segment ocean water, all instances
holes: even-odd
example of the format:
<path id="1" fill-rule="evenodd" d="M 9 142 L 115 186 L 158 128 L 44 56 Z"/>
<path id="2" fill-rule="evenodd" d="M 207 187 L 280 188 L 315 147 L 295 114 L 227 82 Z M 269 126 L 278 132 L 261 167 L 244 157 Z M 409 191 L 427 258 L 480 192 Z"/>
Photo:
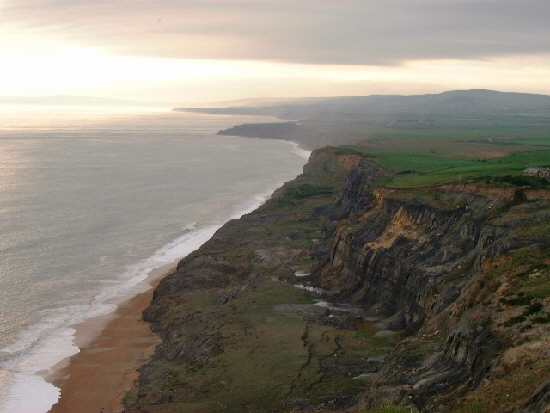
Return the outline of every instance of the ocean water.
<path id="1" fill-rule="evenodd" d="M 58 389 L 44 379 L 44 374 L 59 362 L 79 351 L 73 342 L 76 324 L 93 317 L 114 312 L 116 304 L 146 289 L 145 281 L 151 271 L 171 263 L 199 247 L 226 221 L 252 210 L 264 201 L 275 188 L 299 174 L 309 154 L 288 142 L 215 136 L 217 130 L 240 123 L 266 120 L 257 118 L 174 113 L 163 109 L 130 111 L 118 109 L 114 111 L 56 108 L 55 109 L 0 109 L 0 413 L 45 413 L 58 398 Z"/>

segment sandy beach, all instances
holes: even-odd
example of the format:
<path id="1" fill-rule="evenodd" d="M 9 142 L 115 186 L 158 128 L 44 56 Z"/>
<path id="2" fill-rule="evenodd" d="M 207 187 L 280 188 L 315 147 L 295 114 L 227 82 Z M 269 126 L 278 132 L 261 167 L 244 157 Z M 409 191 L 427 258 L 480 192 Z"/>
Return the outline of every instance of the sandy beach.
<path id="1" fill-rule="evenodd" d="M 117 413 L 122 411 L 122 399 L 138 376 L 137 370 L 153 354 L 155 346 L 161 341 L 151 330 L 149 324 L 142 320 L 142 313 L 150 303 L 155 288 L 163 277 L 173 271 L 173 265 L 151 273 L 149 280 L 151 288 L 120 305 L 116 312 L 109 317 L 90 320 L 77 327 L 76 342 L 81 351 L 56 369 L 47 379 L 61 389 L 61 397 L 57 404 L 52 407 L 50 413 Z"/>

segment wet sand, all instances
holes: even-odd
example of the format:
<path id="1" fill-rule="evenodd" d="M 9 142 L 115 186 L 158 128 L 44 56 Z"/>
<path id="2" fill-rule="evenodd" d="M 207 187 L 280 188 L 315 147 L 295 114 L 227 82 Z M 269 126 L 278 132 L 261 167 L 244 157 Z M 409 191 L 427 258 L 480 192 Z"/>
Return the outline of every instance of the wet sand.
<path id="1" fill-rule="evenodd" d="M 153 287 L 122 304 L 113 315 L 88 321 L 78 326 L 75 341 L 81 351 L 56 369 L 54 374 L 47 376 L 48 380 L 61 389 L 61 397 L 57 404 L 52 407 L 50 413 L 117 413 L 122 411 L 122 399 L 138 377 L 137 369 L 142 366 L 153 353 L 155 346 L 161 341 L 151 330 L 149 324 L 142 320 L 142 313 L 150 303 L 154 289 L 163 277 L 173 271 L 174 266 L 169 266 L 151 274 L 149 282 Z"/>

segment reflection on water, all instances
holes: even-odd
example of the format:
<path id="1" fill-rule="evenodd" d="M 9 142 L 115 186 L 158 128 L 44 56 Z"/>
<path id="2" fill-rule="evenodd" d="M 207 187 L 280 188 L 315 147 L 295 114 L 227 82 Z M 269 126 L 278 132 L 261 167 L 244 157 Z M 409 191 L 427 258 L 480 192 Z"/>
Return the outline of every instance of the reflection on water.
<path id="1" fill-rule="evenodd" d="M 0 131 L 11 131 L 40 129 L 41 130 L 54 130 L 59 128 L 66 129 L 70 128 L 89 127 L 95 125 L 99 126 L 103 123 L 107 123 L 127 120 L 137 115 L 164 113 L 171 111 L 171 107 L 121 106 L 103 106 L 99 107 L 79 106 L 63 106 L 29 105 L 22 104 L 10 105 L 0 103 Z"/>
<path id="2" fill-rule="evenodd" d="M 260 118 L 198 115 L 171 112 L 165 109 L 154 112 L 91 109 L 66 111 L 59 108 L 40 108 L 22 109 L 17 111 L 5 109 L 0 113 L 0 277 L 0 390 L 6 391 L 5 381 L 10 380 L 9 397 L 0 395 L 0 412 L 19 413 L 43 413 L 44 405 L 28 405 L 30 392 L 43 392 L 42 401 L 57 397 L 56 390 L 37 376 L 37 369 L 44 370 L 60 359 L 77 351 L 72 343 L 73 325 L 89 317 L 111 311 L 116 298 L 129 294 L 136 283 L 170 251 L 175 251 L 172 260 L 188 247 L 187 238 L 197 239 L 249 205 L 249 201 L 298 174 L 305 161 L 290 143 L 279 141 L 216 136 L 217 130 L 241 123 L 265 120 Z"/>

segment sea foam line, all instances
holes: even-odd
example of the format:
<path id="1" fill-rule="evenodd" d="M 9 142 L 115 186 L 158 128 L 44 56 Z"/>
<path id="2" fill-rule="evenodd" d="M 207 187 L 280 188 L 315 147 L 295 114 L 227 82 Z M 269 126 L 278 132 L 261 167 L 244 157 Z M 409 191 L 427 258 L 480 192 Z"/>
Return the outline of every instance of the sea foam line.
<path id="1" fill-rule="evenodd" d="M 303 159 L 307 161 L 310 157 L 312 152 L 308 150 L 303 149 L 298 143 L 292 142 L 288 142 L 292 145 L 293 149 L 292 152 Z"/>
<path id="2" fill-rule="evenodd" d="M 0 354 L 0 409 L 0 413 L 45 413 L 58 401 L 61 390 L 43 378 L 43 373 L 51 369 L 62 361 L 78 353 L 80 349 L 74 344 L 76 329 L 72 327 L 92 318 L 108 315 L 116 311 L 118 304 L 151 287 L 147 282 L 151 272 L 176 262 L 199 248 L 213 236 L 224 224 L 218 224 L 196 229 L 194 225 L 189 226 L 186 233 L 161 248 L 148 258 L 128 267 L 124 273 L 123 281 L 116 287 L 111 286 L 97 295 L 91 304 L 85 305 L 65 307 L 51 312 L 50 317 L 37 326 L 24 332 L 14 345 L 4 348 Z M 281 184 L 277 184 L 268 191 L 257 195 L 237 208 L 229 219 L 236 219 L 255 210 L 269 199 L 271 195 Z M 300 150 L 296 144 L 295 154 L 305 159 L 306 151 Z"/>
<path id="3" fill-rule="evenodd" d="M 116 311 L 118 304 L 152 287 L 147 282 L 151 272 L 176 262 L 199 248 L 213 236 L 224 224 L 211 225 L 198 229 L 192 223 L 183 235 L 159 249 L 151 256 L 128 267 L 124 273 L 123 281 L 116 287 L 111 286 L 97 295 L 91 304 L 66 307 L 53 311 L 49 319 L 23 333 L 15 345 L 3 349 L 0 353 L 0 413 L 46 413 L 59 399 L 60 389 L 45 380 L 42 373 L 51 369 L 62 361 L 78 353 L 80 349 L 74 344 L 76 329 L 72 327 L 89 319 L 110 314 Z M 228 220 L 237 219 L 253 211 L 266 202 L 281 183 L 262 193 L 257 195 L 237 208 Z M 289 141 L 294 154 L 307 161 L 312 153 Z"/>

